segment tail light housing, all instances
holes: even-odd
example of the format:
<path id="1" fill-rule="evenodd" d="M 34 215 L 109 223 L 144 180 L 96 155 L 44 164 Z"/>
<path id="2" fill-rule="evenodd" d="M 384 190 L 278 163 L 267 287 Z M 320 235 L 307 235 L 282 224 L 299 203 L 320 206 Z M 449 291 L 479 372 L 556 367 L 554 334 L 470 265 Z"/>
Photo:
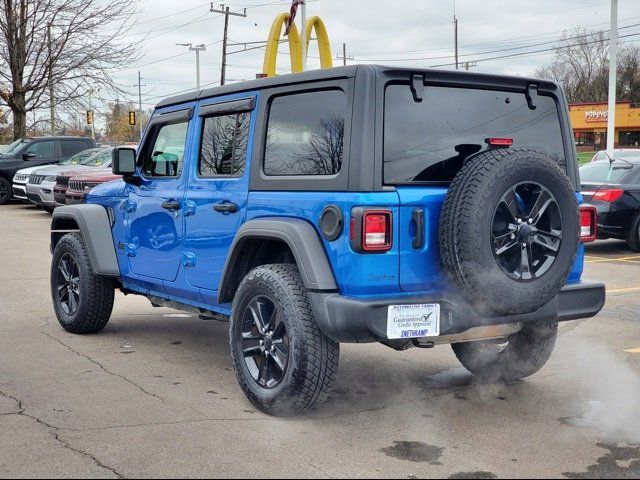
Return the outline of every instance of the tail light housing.
<path id="1" fill-rule="evenodd" d="M 599 189 L 593 194 L 592 200 L 602 201 L 610 203 L 615 201 L 619 199 L 624 193 L 624 189 Z"/>
<path id="2" fill-rule="evenodd" d="M 357 207 L 353 209 L 350 224 L 350 240 L 352 247 L 356 252 L 365 253 L 379 253 L 389 251 L 392 247 L 393 233 L 393 216 L 391 210 L 387 209 Z"/>
<path id="3" fill-rule="evenodd" d="M 580 205 L 580 241 L 583 243 L 591 242 L 596 240 L 597 232 L 597 211 L 595 207 L 591 205 Z"/>
<path id="4" fill-rule="evenodd" d="M 488 145 L 496 147 L 509 147 L 513 145 L 513 139 L 511 138 L 495 137 L 492 137 L 485 139 L 485 141 Z"/>

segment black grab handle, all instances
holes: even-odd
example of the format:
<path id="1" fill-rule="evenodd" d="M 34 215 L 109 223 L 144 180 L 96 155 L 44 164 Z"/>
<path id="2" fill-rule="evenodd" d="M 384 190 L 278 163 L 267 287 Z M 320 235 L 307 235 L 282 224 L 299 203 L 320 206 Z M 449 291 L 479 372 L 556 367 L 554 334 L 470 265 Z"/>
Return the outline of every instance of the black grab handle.
<path id="1" fill-rule="evenodd" d="M 421 249 L 424 245 L 424 211 L 421 209 L 414 209 L 412 215 L 412 219 L 415 223 L 416 229 L 416 235 L 412 243 L 412 247 L 415 249 Z"/>

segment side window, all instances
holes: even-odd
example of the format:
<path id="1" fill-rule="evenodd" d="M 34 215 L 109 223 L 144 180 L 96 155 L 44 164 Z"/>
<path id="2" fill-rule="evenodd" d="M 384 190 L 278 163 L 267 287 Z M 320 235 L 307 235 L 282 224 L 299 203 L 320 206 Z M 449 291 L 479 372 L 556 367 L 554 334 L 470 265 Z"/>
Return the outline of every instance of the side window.
<path id="1" fill-rule="evenodd" d="M 182 170 L 188 125 L 188 121 L 181 121 L 181 122 L 159 125 L 155 127 L 146 145 L 142 162 L 142 170 L 145 175 L 153 177 L 178 177 Z"/>
<path id="2" fill-rule="evenodd" d="M 201 143 L 201 148 L 198 167 L 198 172 L 201 177 L 238 176 L 244 175 L 246 159 L 250 119 L 250 112 L 236 114 L 207 117 L 203 119 L 203 125 Z"/>
<path id="3" fill-rule="evenodd" d="M 346 99 L 345 93 L 340 90 L 327 90 L 277 97 L 272 100 L 269 113 L 264 163 L 264 173 L 271 176 L 302 175 L 334 175 L 340 172 L 342 162 L 345 125 Z"/>
<path id="4" fill-rule="evenodd" d="M 47 158 L 55 156 L 55 141 L 42 141 L 40 142 L 35 142 L 28 147 L 27 153 L 31 153 L 35 154 L 36 158 Z"/>
<path id="5" fill-rule="evenodd" d="M 63 158 L 67 158 L 71 156 L 88 148 L 87 142 L 80 140 L 61 140 L 61 154 Z"/>

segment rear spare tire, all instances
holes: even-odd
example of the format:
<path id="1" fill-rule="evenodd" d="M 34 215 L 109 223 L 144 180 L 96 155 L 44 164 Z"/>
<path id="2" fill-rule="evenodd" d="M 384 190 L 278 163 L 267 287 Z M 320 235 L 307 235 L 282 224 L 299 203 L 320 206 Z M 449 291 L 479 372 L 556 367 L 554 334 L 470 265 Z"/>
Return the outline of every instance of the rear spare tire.
<path id="1" fill-rule="evenodd" d="M 481 153 L 469 161 L 454 178 L 441 211 L 440 224 L 440 246 L 442 261 L 450 279 L 459 290 L 462 297 L 482 315 L 507 315 L 533 312 L 550 301 L 564 285 L 573 267 L 579 240 L 579 209 L 571 183 L 558 164 L 546 156 L 535 151 L 512 149 L 497 149 Z"/>

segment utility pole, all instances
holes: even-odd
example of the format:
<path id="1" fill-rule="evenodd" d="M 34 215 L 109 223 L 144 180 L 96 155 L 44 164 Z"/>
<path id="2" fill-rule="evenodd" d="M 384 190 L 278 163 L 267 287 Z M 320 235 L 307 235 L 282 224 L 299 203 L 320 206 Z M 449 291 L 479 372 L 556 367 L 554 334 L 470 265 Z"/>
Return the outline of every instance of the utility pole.
<path id="1" fill-rule="evenodd" d="M 95 130 L 94 126 L 95 122 L 95 115 L 93 111 L 93 101 L 92 103 L 93 89 L 89 90 L 89 109 L 91 112 L 92 117 L 91 120 L 91 126 L 90 124 L 91 130 L 91 136 L 95 141 Z"/>
<path id="2" fill-rule="evenodd" d="M 607 150 L 613 150 L 615 146 L 615 119 L 616 97 L 617 63 L 617 46 L 618 42 L 617 21 L 617 0 L 611 0 L 611 19 L 610 42 L 609 75 L 608 106 L 607 144 L 606 146 Z"/>
<path id="3" fill-rule="evenodd" d="M 453 0 L 453 4 L 454 32 L 454 37 L 455 59 L 455 67 L 457 71 L 459 67 L 458 54 L 458 22 L 456 14 L 456 7 L 455 0 Z"/>
<path id="4" fill-rule="evenodd" d="M 356 59 L 352 56 L 347 56 L 346 53 L 346 43 L 343 43 L 342 53 L 342 57 L 339 55 L 336 56 L 337 59 L 343 60 L 343 65 L 346 66 L 347 64 L 347 60 L 352 60 Z"/>
<path id="5" fill-rule="evenodd" d="M 141 78 L 141 73 L 142 72 L 138 71 L 138 80 L 137 84 L 133 85 L 138 87 L 138 97 L 139 103 L 138 116 L 138 120 L 140 136 L 140 141 L 142 141 L 143 130 L 142 121 L 142 100 L 141 87 L 147 85 L 141 83 L 142 77 Z"/>
<path id="6" fill-rule="evenodd" d="M 221 76 L 221 80 L 220 84 L 225 85 L 227 52 L 228 33 L 229 17 L 230 15 L 235 16 L 246 18 L 246 7 L 243 13 L 231 12 L 229 7 L 222 4 L 220 6 L 221 10 L 214 9 L 212 1 L 210 9 L 210 13 L 219 13 L 225 15 L 225 19 L 223 41 L 222 59 Z"/>
<path id="7" fill-rule="evenodd" d="M 455 55 L 455 67 L 457 71 L 459 67 L 458 54 L 458 22 L 457 18 L 454 13 L 454 33 Z"/>
<path id="8" fill-rule="evenodd" d="M 200 51 L 205 51 L 206 49 L 205 44 L 198 45 L 193 47 L 191 43 L 179 43 L 178 46 L 184 46 L 188 47 L 190 51 L 195 51 L 196 55 L 196 80 L 197 90 L 200 91 L 200 64 L 199 57 Z"/>
<path id="9" fill-rule="evenodd" d="M 463 63 L 466 71 L 467 71 L 471 68 L 469 67 L 473 67 L 477 66 L 477 62 L 473 61 L 471 62 L 467 61 Z"/>
<path id="10" fill-rule="evenodd" d="M 53 60 L 51 24 L 47 24 L 47 31 L 48 53 L 49 57 L 48 68 L 48 75 L 50 103 L 50 119 L 51 135 L 54 136 L 56 132 L 55 123 L 55 103 L 53 81 Z"/>

